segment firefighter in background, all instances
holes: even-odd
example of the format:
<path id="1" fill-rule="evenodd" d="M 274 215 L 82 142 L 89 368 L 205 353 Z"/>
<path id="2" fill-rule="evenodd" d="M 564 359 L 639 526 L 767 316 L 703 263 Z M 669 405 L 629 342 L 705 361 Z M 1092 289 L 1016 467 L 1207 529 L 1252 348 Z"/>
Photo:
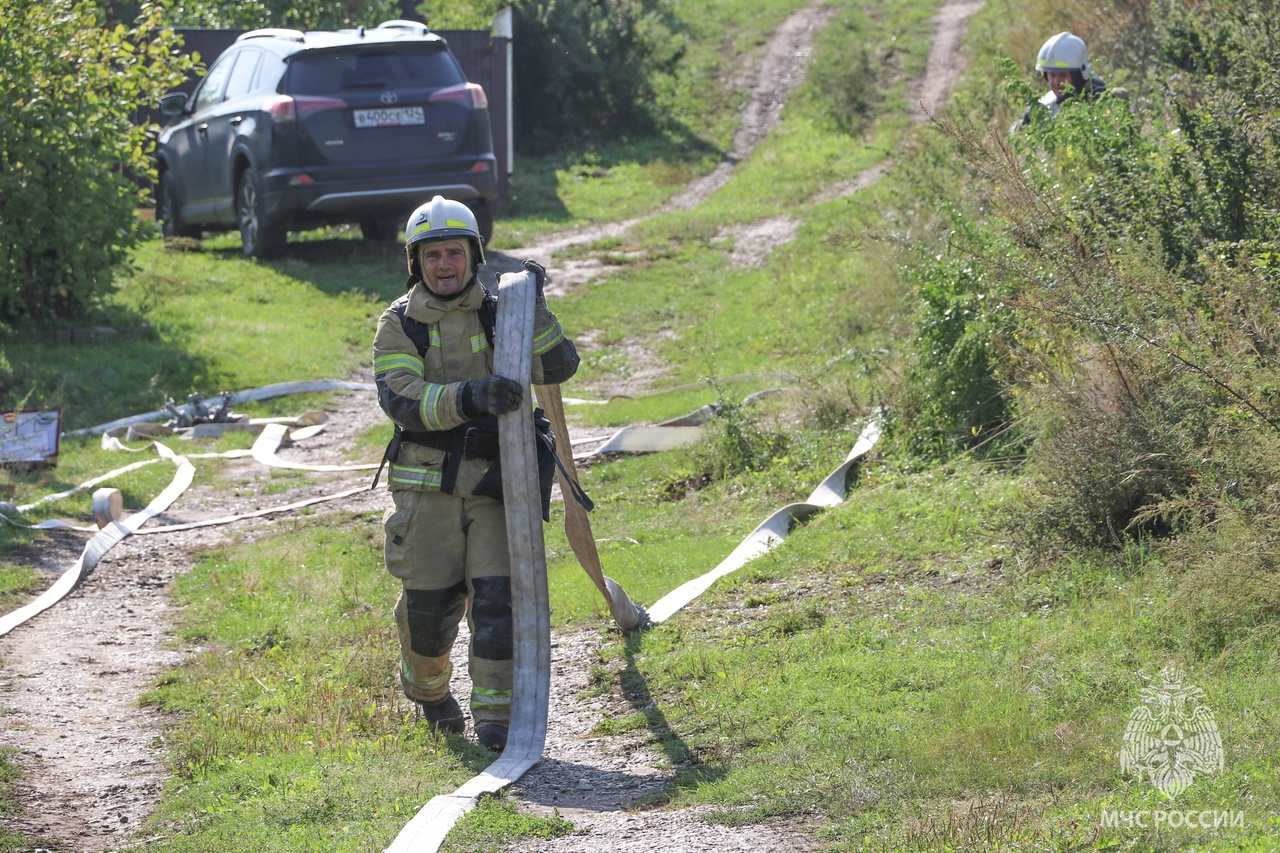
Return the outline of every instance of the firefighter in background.
<path id="1" fill-rule="evenodd" d="M 497 416 L 530 404 L 527 390 L 513 379 L 493 374 L 493 335 L 496 300 L 477 279 L 476 270 L 485 260 L 476 218 L 465 204 L 437 196 L 414 212 L 407 224 L 405 242 L 409 271 L 408 292 L 386 308 L 379 321 L 372 352 L 379 405 L 396 426 L 386 457 L 394 506 L 384 517 L 386 568 L 404 585 L 394 611 L 401 651 L 400 674 L 404 694 L 416 703 L 432 729 L 461 734 L 465 729 L 465 714 L 450 689 L 451 653 L 464 612 L 471 631 L 468 668 L 472 683 L 470 710 L 478 742 L 492 750 L 504 749 L 508 733 L 513 672 L 512 595 L 504 508 L 490 471 L 498 457 Z M 577 351 L 545 304 L 545 270 L 530 261 L 524 267 L 535 276 L 537 292 L 532 367 L 532 384 L 559 384 L 572 376 L 578 367 Z"/>
<path id="2" fill-rule="evenodd" d="M 1035 70 L 1041 73 L 1049 88 L 1048 92 L 1040 98 L 1039 103 L 1047 107 L 1051 116 L 1056 116 L 1062 104 L 1073 97 L 1082 97 L 1087 101 L 1093 101 L 1107 88 L 1103 79 L 1093 74 L 1086 44 L 1081 38 L 1069 32 L 1061 32 L 1047 40 L 1038 53 Z M 1010 132 L 1016 132 L 1029 125 L 1032 119 L 1032 111 L 1029 107 L 1021 119 L 1010 128 Z"/>

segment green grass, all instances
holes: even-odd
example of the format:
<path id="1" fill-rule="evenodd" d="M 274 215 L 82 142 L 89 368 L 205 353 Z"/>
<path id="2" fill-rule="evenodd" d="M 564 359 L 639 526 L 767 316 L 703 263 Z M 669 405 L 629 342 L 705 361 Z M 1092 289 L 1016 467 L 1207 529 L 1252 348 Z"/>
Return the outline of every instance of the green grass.
<path id="1" fill-rule="evenodd" d="M 27 603 L 33 593 L 42 587 L 43 578 L 39 572 L 29 566 L 0 563 L 0 613 L 7 613 Z"/>
<path id="2" fill-rule="evenodd" d="M 652 735 L 686 772 L 669 794 L 674 805 L 719 805 L 719 819 L 734 825 L 768 819 L 818 821 L 833 850 L 968 850 L 984 833 L 1013 850 L 1129 849 L 1134 834 L 1098 828 L 1102 809 L 1164 809 L 1152 787 L 1121 778 L 1117 759 L 1128 714 L 1140 701 L 1140 688 L 1168 662 L 1193 663 L 1189 680 L 1204 689 L 1228 750 L 1224 774 L 1195 782 L 1178 807 L 1245 810 L 1245 831 L 1138 840 L 1135 849 L 1182 849 L 1190 841 L 1210 850 L 1263 849 L 1280 799 L 1280 785 L 1259 768 L 1274 762 L 1276 709 L 1253 694 L 1278 661 L 1272 649 L 1196 666 L 1190 649 L 1172 642 L 1157 617 L 1170 589 L 1158 561 L 1148 561 L 1133 575 L 1114 565 L 1094 594 L 1031 609 L 1000 539 L 973 526 L 972 519 L 993 516 L 1018 487 L 1000 472 L 969 465 L 930 475 L 880 478 L 873 467 L 849 503 L 828 512 L 712 591 L 662 628 L 614 652 L 611 662 L 618 690 L 663 709 Z M 631 724 L 604 722 L 602 733 Z"/>
<path id="3" fill-rule="evenodd" d="M 20 776 L 20 769 L 11 759 L 8 750 L 0 750 L 0 818 L 16 817 L 20 812 L 20 807 L 13 795 L 10 787 Z M 0 827 L 0 851 L 23 851 L 29 849 L 29 844 L 23 835 L 6 827 Z"/>
<path id="4" fill-rule="evenodd" d="M 192 391 L 208 396 L 286 381 L 346 377 L 366 362 L 376 320 L 387 300 L 403 291 L 403 256 L 394 246 L 376 248 L 341 236 L 291 244 L 285 260 L 263 265 L 239 258 L 228 237 L 213 238 L 185 251 L 166 250 L 158 241 L 144 244 L 135 256 L 133 273 L 120 279 L 118 293 L 85 325 L 106 325 L 120 333 L 94 345 L 59 345 L 38 337 L 12 334 L 0 345 L 13 370 L 3 385 L 3 404 L 62 407 L 64 430 L 82 429 L 122 416 L 158 410 L 169 396 L 182 403 Z"/>
<path id="5" fill-rule="evenodd" d="M 569 835 L 575 831 L 574 824 L 560 816 L 557 808 L 548 819 L 520 811 L 517 804 L 503 796 L 483 798 L 470 814 L 466 822 L 454 828 L 446 839 L 449 849 L 469 853 L 495 853 L 508 849 L 513 839 L 526 838 L 548 839 Z"/>

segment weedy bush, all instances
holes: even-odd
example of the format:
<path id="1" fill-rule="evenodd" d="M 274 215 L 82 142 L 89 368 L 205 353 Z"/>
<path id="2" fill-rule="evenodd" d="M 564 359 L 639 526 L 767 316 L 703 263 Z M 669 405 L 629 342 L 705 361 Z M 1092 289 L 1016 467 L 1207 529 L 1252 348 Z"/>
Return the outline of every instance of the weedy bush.
<path id="1" fill-rule="evenodd" d="M 774 423 L 770 423 L 766 413 L 745 403 L 732 402 L 727 389 L 714 378 L 707 381 L 718 391 L 720 401 L 716 416 L 708 425 L 708 438 L 693 449 L 691 454 L 703 477 L 710 481 L 723 480 L 742 473 L 765 470 L 773 460 L 785 454 L 789 446 L 788 435 Z"/>
<path id="2" fill-rule="evenodd" d="M 161 5 L 144 5 L 134 27 L 104 27 L 101 8 L 89 2 L 0 0 L 0 17 L 9 22 L 0 33 L 0 165 L 0 322 L 47 321 L 78 316 L 112 289 L 112 276 L 151 227 L 138 221 L 136 209 L 147 193 L 133 179 L 154 173 L 147 155 L 152 141 L 150 129 L 134 123 L 135 111 L 180 83 L 192 62 L 175 54 L 178 37 L 163 26 L 164 11 Z"/>
<path id="3" fill-rule="evenodd" d="M 1280 51 L 1280 37 L 1243 2 L 1227 0 L 1208 10 L 1162 1 L 1154 4 L 1158 46 L 1146 72 L 1161 97 L 1132 102 L 1113 96 L 1069 101 L 1051 118 L 1011 61 L 1004 60 L 1002 91 L 1020 106 L 1031 104 L 1031 124 L 1011 137 L 981 116 L 961 116 L 940 125 L 965 164 L 964 182 L 936 199 L 951 223 L 946 248 L 924 247 L 936 260 L 916 267 L 916 364 L 909 377 L 920 416 L 913 447 L 944 456 L 968 445 L 961 439 L 988 418 L 1015 424 L 1030 440 L 1034 498 L 1013 520 L 1012 531 L 1028 545 L 1046 540 L 1123 548 L 1125 538 L 1180 531 L 1185 537 L 1167 550 L 1181 563 L 1182 585 L 1174 607 L 1205 653 L 1236 641 L 1278 614 L 1270 547 L 1275 532 L 1265 510 L 1271 502 L 1267 457 L 1280 439 L 1278 238 L 1275 199 L 1280 197 L 1280 89 L 1268 59 Z"/>
<path id="4" fill-rule="evenodd" d="M 988 308 L 987 299 L 996 300 L 998 295 L 990 291 L 995 283 L 984 267 L 969 257 L 940 255 L 923 257 L 904 271 L 917 293 L 915 358 L 908 368 L 907 394 L 902 421 L 913 425 L 908 435 L 908 447 L 918 454 L 942 456 L 982 444 L 1009 425 L 1010 408 L 1001 382 L 996 375 L 998 344 L 995 338 L 1004 324 Z"/>

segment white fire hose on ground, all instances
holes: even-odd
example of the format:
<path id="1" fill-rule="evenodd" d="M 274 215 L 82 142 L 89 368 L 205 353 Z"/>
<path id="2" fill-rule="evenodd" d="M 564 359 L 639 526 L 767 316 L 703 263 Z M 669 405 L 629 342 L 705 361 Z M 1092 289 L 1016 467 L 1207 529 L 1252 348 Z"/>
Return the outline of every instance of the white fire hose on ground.
<path id="1" fill-rule="evenodd" d="M 771 549 L 785 538 L 796 524 L 803 522 L 821 510 L 843 502 L 862 458 L 877 442 L 881 434 L 881 422 L 872 419 L 865 427 L 845 460 L 822 481 L 805 502 L 789 504 L 776 511 L 760 524 L 715 568 L 702 576 L 687 582 L 664 596 L 649 609 L 649 618 L 655 624 L 664 622 L 712 585 L 717 580 Z"/>
<path id="2" fill-rule="evenodd" d="M 51 587 L 29 604 L 0 618 L 0 636 L 7 634 L 15 627 L 47 609 L 60 600 L 75 586 L 84 571 L 90 570 L 97 565 L 103 555 L 117 543 L 136 531 L 142 524 L 163 512 L 181 495 L 194 479 L 195 469 L 185 457 L 178 456 L 162 445 L 157 445 L 158 452 L 175 464 L 177 471 L 171 484 L 141 511 L 131 515 L 123 522 L 111 518 L 89 541 L 74 566 L 62 575 Z M 110 513 L 113 505 L 117 505 L 108 494 L 105 498 L 95 499 L 95 515 L 99 511 Z"/>
<path id="3" fill-rule="evenodd" d="M 533 423 L 523 408 L 498 418 L 512 579 L 515 671 L 511 723 L 507 746 L 498 760 L 453 793 L 432 798 L 403 829 L 385 853 L 435 853 L 452 827 L 482 797 L 512 784 L 540 760 L 545 746 L 550 686 L 550 628 L 545 556 Z M 805 502 L 787 505 L 766 518 L 718 567 L 668 593 L 648 610 L 634 603 L 618 583 L 604 575 L 585 508 L 576 502 L 567 478 L 578 481 L 558 386 L 537 386 L 537 395 L 561 443 L 563 469 L 556 472 L 564 495 L 566 535 L 576 556 L 604 597 L 617 624 L 626 633 L 666 621 L 718 580 L 783 541 L 795 524 L 843 501 L 857 466 L 880 437 L 879 419 L 869 422 L 845 460 L 823 480 Z M 0 636 L 56 603 L 117 543 L 132 534 L 162 533 L 224 523 L 295 509 L 367 490 L 367 485 L 282 506 L 197 522 L 146 528 L 141 526 L 166 510 L 191 482 L 195 472 L 188 459 L 250 456 L 266 466 L 313 471 L 371 470 L 377 464 L 315 465 L 291 462 L 277 457 L 279 446 L 290 436 L 302 438 L 323 426 L 309 421 L 293 432 L 283 423 L 265 424 L 252 449 L 184 456 L 153 440 L 159 458 L 134 463 L 19 510 L 85 490 L 129 470 L 166 459 L 178 466 L 173 482 L 143 510 L 122 521 L 119 490 L 104 488 L 93 493 L 93 513 L 99 528 L 74 566 L 33 603 L 0 617 Z M 524 272 L 501 277 L 494 371 L 528 385 L 531 369 L 534 285 L 532 276 Z M 714 406 L 664 426 L 623 429 L 587 456 L 605 452 L 654 452 L 691 443 L 701 435 L 700 424 L 714 414 Z M 326 382 L 284 384 L 242 394 L 238 399 L 263 399 L 281 394 L 342 388 L 373 389 L 368 383 Z M 80 432 L 103 433 L 103 444 L 130 451 L 112 433 L 163 413 L 151 413 Z M 55 520 L 30 526 L 39 528 L 86 529 Z"/>
<path id="4" fill-rule="evenodd" d="M 289 511 L 366 491 L 366 485 L 285 505 L 195 522 L 149 527 L 142 526 L 169 508 L 194 480 L 195 470 L 190 461 L 194 458 L 236 458 L 248 455 L 267 467 L 320 471 L 351 471 L 372 470 L 377 464 L 333 465 L 308 465 L 278 458 L 277 452 L 287 436 L 304 437 L 323 427 L 312 418 L 291 433 L 287 424 L 277 422 L 264 425 L 252 448 L 218 453 L 179 455 L 166 445 L 154 440 L 148 442 L 156 451 L 159 457 L 127 465 L 68 490 L 20 507 L 12 507 L 12 511 L 25 512 L 42 504 L 85 491 L 93 486 L 132 470 L 159 461 L 171 460 L 178 470 L 169 486 L 144 509 L 121 520 L 123 509 L 122 496 L 117 488 L 99 488 L 92 494 L 92 507 L 96 528 L 80 526 L 55 518 L 32 525 L 22 525 L 0 512 L 0 519 L 14 526 L 26 528 L 94 532 L 78 560 L 34 601 L 0 617 L 0 637 L 52 606 L 69 594 L 86 572 L 92 570 L 108 550 L 130 535 L 159 534 L 230 523 L 244 519 Z M 126 448 L 109 429 L 103 429 L 103 447 L 139 452 L 147 448 Z"/>

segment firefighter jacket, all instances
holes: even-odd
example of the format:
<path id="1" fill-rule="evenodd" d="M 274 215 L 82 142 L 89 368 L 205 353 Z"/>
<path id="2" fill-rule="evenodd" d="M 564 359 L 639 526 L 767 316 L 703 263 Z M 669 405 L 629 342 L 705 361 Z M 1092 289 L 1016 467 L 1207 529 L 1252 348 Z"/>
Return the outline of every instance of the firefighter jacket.
<path id="1" fill-rule="evenodd" d="M 1085 82 L 1083 96 L 1086 101 L 1094 101 L 1100 95 L 1107 90 L 1106 83 L 1101 77 L 1094 76 Z M 1050 90 L 1039 99 L 1039 103 L 1047 107 L 1051 117 L 1056 117 L 1063 103 L 1079 94 L 1071 93 L 1061 100 Z M 1020 120 L 1012 124 L 1009 130 L 1010 134 L 1015 133 L 1029 126 L 1032 120 L 1032 108 L 1028 107 Z M 1122 97 L 1127 98 L 1127 94 L 1118 89 Z"/>
<path id="2" fill-rule="evenodd" d="M 496 300 L 475 277 L 459 295 L 445 300 L 430 291 L 422 281 L 416 281 L 408 292 L 385 310 L 379 321 L 373 348 L 373 365 L 380 406 L 399 429 L 388 453 L 390 489 L 455 492 L 468 496 L 496 458 L 496 437 L 487 450 L 463 451 L 475 433 L 495 430 L 493 417 L 469 420 L 462 410 L 462 384 L 493 371 L 492 324 Z M 559 384 L 575 374 L 579 361 L 573 342 L 565 336 L 556 318 L 540 300 L 535 309 L 532 384 Z"/>

